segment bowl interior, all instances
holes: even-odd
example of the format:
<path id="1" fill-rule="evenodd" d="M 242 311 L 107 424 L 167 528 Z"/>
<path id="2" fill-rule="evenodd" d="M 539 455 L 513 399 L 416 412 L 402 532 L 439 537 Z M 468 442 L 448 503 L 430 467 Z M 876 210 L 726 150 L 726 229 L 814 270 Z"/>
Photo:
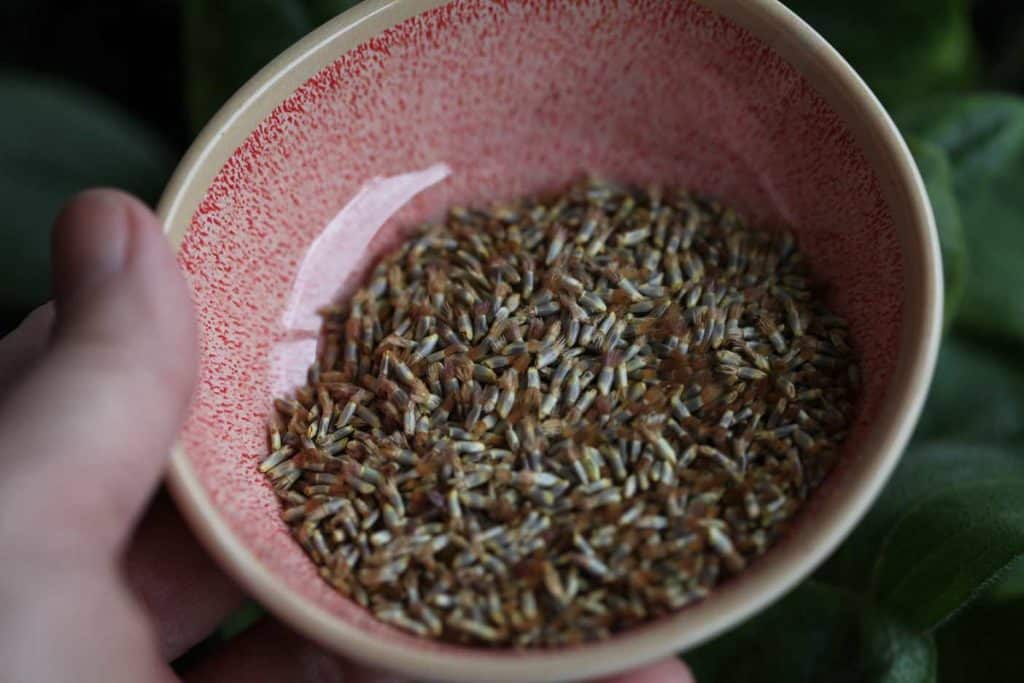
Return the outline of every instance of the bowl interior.
<path id="1" fill-rule="evenodd" d="M 446 207 L 550 189 L 589 171 L 627 182 L 676 184 L 716 197 L 738 208 L 756 226 L 793 228 L 834 309 L 848 319 L 861 360 L 864 387 L 846 449 L 849 460 L 874 457 L 864 451 L 895 372 L 903 323 L 905 250 L 881 179 L 857 135 L 807 78 L 778 55 L 770 45 L 711 9 L 691 2 L 579 2 L 459 0 L 415 15 L 352 49 L 303 82 L 264 119 L 232 123 L 251 130 L 205 190 L 191 219 L 170 229 L 182 233 L 179 260 L 192 287 L 199 314 L 203 365 L 200 385 L 182 437 L 183 458 L 231 535 L 280 584 L 357 630 L 410 651 L 466 658 L 480 653 L 412 638 L 381 624 L 325 585 L 279 518 L 279 504 L 254 464 L 265 452 L 265 422 L 274 392 L 312 361 L 312 341 L 287 314 L 299 270 L 315 240 L 367 182 L 447 164 L 451 173 L 410 199 L 384 226 L 392 239 L 401 226 L 441 216 Z M 332 242 L 348 273 L 387 241 L 377 240 L 363 256 L 359 214 Z M 716 597 L 652 628 L 691 629 L 723 604 Z M 848 505 L 841 487 L 831 482 L 815 506 Z M 725 595 L 746 581 L 757 581 L 758 568 L 719 591 Z M 552 654 L 490 653 L 489 658 L 548 657 Z"/>

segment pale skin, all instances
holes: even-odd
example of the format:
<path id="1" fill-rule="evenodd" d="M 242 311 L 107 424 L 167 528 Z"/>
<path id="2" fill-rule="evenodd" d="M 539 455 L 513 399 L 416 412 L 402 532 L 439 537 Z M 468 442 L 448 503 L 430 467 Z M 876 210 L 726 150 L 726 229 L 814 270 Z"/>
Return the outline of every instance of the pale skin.
<path id="1" fill-rule="evenodd" d="M 195 542 L 165 494 L 157 493 L 167 454 L 183 418 L 195 381 L 198 356 L 190 296 L 154 215 L 145 205 L 120 192 L 96 189 L 71 200 L 54 224 L 54 301 L 38 309 L 0 343 L 0 433 L 4 434 L 0 467 L 0 678 L 4 681 L 177 681 L 168 663 L 207 636 L 245 597 Z M 272 620 L 265 620 L 186 672 L 186 681 L 292 681 L 364 683 L 398 680 L 333 656 Z M 681 661 L 672 659 L 608 680 L 617 683 L 693 683 Z"/>

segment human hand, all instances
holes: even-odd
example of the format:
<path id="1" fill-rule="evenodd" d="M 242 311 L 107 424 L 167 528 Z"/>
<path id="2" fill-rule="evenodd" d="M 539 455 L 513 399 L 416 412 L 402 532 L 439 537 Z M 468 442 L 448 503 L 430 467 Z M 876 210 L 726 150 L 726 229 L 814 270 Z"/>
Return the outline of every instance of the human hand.
<path id="1" fill-rule="evenodd" d="M 53 243 L 55 303 L 40 307 L 0 343 L 0 435 L 0 555 L 4 560 L 4 576 L 0 586 L 0 681 L 175 681 L 169 662 L 208 635 L 244 598 L 197 545 L 164 494 L 155 496 L 165 459 L 184 416 L 196 376 L 197 350 L 189 295 L 154 215 L 138 201 L 114 191 L 90 191 L 70 202 L 56 222 Z M 265 620 L 183 674 L 193 681 L 341 681 L 356 683 L 395 679 L 340 659 L 272 621 Z M 692 680 L 684 665 L 674 658 L 612 680 L 618 683 L 685 683 Z"/>

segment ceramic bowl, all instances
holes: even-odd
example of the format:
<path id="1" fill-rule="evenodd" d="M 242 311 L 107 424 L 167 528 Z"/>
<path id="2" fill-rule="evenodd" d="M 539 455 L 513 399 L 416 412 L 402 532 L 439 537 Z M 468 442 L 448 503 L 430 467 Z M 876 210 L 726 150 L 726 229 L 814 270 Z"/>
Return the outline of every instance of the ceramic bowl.
<path id="1" fill-rule="evenodd" d="M 941 320 L 941 276 L 936 234 L 925 191 L 907 148 L 879 102 L 841 57 L 802 21 L 774 0 L 640 0 L 557 2 L 550 0 L 371 0 L 332 20 L 271 63 L 226 104 L 185 157 L 159 207 L 197 304 L 202 354 L 201 382 L 170 467 L 170 487 L 185 516 L 212 554 L 258 601 L 298 631 L 345 656 L 420 679 L 510 681 L 578 679 L 616 672 L 695 646 L 755 613 L 802 579 L 836 547 L 870 505 L 896 463 L 917 419 L 933 369 Z M 384 625 L 325 585 L 280 519 L 278 503 L 255 464 L 265 449 L 264 425 L 274 393 L 298 383 L 314 352 L 316 325 L 311 311 L 338 294 L 336 284 L 352 277 L 405 226 L 442 215 L 446 207 L 550 189 L 588 171 L 624 181 L 672 183 L 722 198 L 759 226 L 791 226 L 836 311 L 848 319 L 862 364 L 863 390 L 841 463 L 804 509 L 793 531 L 762 559 L 700 604 L 600 643 L 564 649 L 515 651 L 463 647 L 422 640 Z"/>

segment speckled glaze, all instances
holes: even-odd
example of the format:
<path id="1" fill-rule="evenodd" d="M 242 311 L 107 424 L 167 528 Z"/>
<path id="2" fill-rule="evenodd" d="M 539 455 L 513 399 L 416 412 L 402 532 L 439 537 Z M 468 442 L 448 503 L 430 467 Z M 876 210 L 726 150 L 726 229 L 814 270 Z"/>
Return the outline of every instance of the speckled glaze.
<path id="1" fill-rule="evenodd" d="M 700 642 L 767 603 L 811 570 L 859 518 L 895 463 L 916 417 L 934 362 L 941 301 L 935 230 L 917 174 L 901 140 L 875 99 L 830 47 L 772 0 L 565 2 L 553 0 L 413 2 L 368 2 L 328 24 L 274 62 L 225 107 L 185 160 L 160 207 L 198 306 L 202 363 L 200 384 L 171 469 L 171 486 L 186 515 L 217 558 L 270 609 L 318 641 L 369 663 L 424 677 L 452 680 L 525 680 L 568 679 L 612 672 Z M 849 320 L 862 363 L 864 390 L 842 464 L 805 512 L 796 531 L 757 565 L 700 605 L 604 643 L 562 651 L 497 652 L 422 641 L 383 625 L 323 583 L 278 516 L 278 503 L 254 464 L 265 451 L 264 424 L 275 387 L 312 361 L 312 331 L 289 324 L 289 307 L 299 269 L 314 241 L 368 181 L 427 169 L 446 163 L 451 173 L 407 201 L 360 256 L 366 240 L 353 233 L 348 274 L 398 238 L 399 227 L 438 217 L 447 206 L 550 189 L 586 171 L 629 182 L 673 183 L 724 199 L 761 227 L 792 227 L 833 307 Z"/>

